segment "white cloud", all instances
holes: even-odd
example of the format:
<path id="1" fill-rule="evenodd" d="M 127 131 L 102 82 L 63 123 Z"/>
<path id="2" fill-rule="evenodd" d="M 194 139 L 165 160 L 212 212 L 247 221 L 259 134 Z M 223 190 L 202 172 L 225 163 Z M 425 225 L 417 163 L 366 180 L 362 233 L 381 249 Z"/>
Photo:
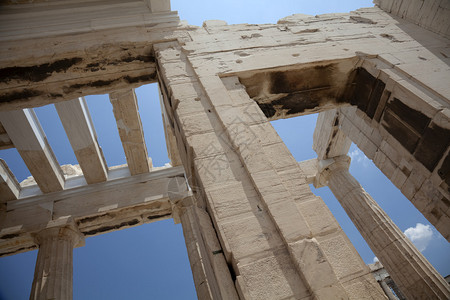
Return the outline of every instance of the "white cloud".
<path id="1" fill-rule="evenodd" d="M 373 263 L 375 263 L 379 261 L 379 259 L 375 256 L 373 259 Z"/>
<path id="2" fill-rule="evenodd" d="M 365 167 L 367 167 L 369 162 L 369 159 L 365 156 L 363 152 L 362 153 L 359 149 L 355 149 L 349 153 L 350 158 L 351 156 L 352 161 L 360 164 Z"/>
<path id="3" fill-rule="evenodd" d="M 413 243 L 418 249 L 418 250 L 422 252 L 423 251 L 427 248 L 431 241 L 433 237 L 433 232 L 430 225 L 425 225 L 421 223 L 416 223 L 416 227 L 412 227 L 408 228 L 404 231 L 404 233 Z"/>

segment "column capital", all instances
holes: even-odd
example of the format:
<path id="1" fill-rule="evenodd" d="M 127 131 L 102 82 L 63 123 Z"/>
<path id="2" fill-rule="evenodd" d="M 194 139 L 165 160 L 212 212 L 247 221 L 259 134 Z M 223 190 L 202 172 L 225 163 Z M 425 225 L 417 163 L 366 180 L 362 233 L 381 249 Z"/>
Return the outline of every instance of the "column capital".
<path id="1" fill-rule="evenodd" d="M 181 223 L 181 218 L 182 216 L 185 212 L 186 208 L 192 206 L 196 205 L 196 200 L 192 194 L 190 192 L 190 195 L 186 197 L 179 199 L 175 200 L 177 201 L 171 199 L 172 212 L 172 216 L 175 224 L 177 224 Z"/>
<path id="2" fill-rule="evenodd" d="M 351 160 L 350 156 L 344 155 L 331 158 L 317 161 L 317 173 L 316 177 L 314 181 L 314 187 L 319 188 L 327 185 L 330 175 L 334 172 L 338 170 L 348 170 Z"/>
<path id="3" fill-rule="evenodd" d="M 84 246 L 84 236 L 79 230 L 73 219 L 69 218 L 65 218 L 63 219 L 53 220 L 48 223 L 46 228 L 38 232 L 34 235 L 35 242 L 39 245 L 46 239 L 52 237 L 57 237 L 61 239 L 65 239 L 71 241 L 74 247 L 79 247 Z"/>

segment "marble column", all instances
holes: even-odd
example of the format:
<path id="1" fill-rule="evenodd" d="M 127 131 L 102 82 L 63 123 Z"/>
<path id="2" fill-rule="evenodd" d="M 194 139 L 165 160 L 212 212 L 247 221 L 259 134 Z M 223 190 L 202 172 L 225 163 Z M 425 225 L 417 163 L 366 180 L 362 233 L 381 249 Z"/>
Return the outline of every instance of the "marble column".
<path id="1" fill-rule="evenodd" d="M 380 285 L 387 296 L 389 300 L 396 300 L 398 299 L 393 293 L 390 288 L 386 283 L 384 280 L 380 280 L 382 281 L 379 281 Z"/>
<path id="2" fill-rule="evenodd" d="M 201 299 L 220 299 L 235 300 L 239 299 L 237 292 L 219 242 L 208 213 L 194 204 L 195 201 L 189 197 L 178 203 L 174 213 L 178 214 L 178 218 L 181 222 L 185 239 L 187 250 L 198 298 Z"/>
<path id="3" fill-rule="evenodd" d="M 30 300 L 68 299 L 72 299 L 73 295 L 73 248 L 83 239 L 82 235 L 76 229 L 66 226 L 64 227 L 54 227 L 45 229 L 36 235 L 36 241 L 39 246 L 39 250 L 35 270 Z"/>
<path id="4" fill-rule="evenodd" d="M 349 156 L 339 156 L 333 158 L 320 161 L 318 168 L 318 175 L 316 179 L 316 186 L 327 185 L 339 201 L 350 218 L 375 254 L 404 294 L 409 299 L 450 299 L 450 287 L 444 279 L 424 257 L 374 200 L 348 171 L 350 160 Z"/>

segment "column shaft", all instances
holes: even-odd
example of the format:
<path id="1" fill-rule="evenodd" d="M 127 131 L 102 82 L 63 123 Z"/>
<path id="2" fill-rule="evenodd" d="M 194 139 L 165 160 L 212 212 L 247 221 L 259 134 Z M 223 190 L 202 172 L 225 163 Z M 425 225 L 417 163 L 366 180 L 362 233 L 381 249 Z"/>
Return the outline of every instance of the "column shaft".
<path id="1" fill-rule="evenodd" d="M 211 223 L 209 216 L 206 211 L 195 206 L 195 204 L 181 209 L 181 215 L 180 217 L 182 225 L 190 263 L 198 298 L 201 299 L 218 299 L 237 300 L 239 298 L 221 248 L 214 229 Z"/>
<path id="2" fill-rule="evenodd" d="M 37 235 L 37 241 L 39 245 L 39 249 L 38 256 L 35 268 L 34 278 L 30 298 L 32 300 L 67 299 L 72 299 L 73 293 L 72 285 L 73 279 L 73 248 L 80 239 L 80 235 L 73 230 L 66 227 L 61 228 L 52 228 L 46 229 Z"/>
<path id="3" fill-rule="evenodd" d="M 379 283 L 385 293 L 389 299 L 390 300 L 397 300 L 398 298 L 394 296 L 394 295 L 389 287 L 384 280 L 381 280 Z"/>
<path id="4" fill-rule="evenodd" d="M 402 291 L 410 299 L 448 299 L 450 295 L 449 286 L 442 277 L 395 224 L 391 220 L 381 208 L 348 171 L 346 167 L 335 167 L 331 166 L 326 169 L 329 173 L 328 185 L 366 241 Z"/>

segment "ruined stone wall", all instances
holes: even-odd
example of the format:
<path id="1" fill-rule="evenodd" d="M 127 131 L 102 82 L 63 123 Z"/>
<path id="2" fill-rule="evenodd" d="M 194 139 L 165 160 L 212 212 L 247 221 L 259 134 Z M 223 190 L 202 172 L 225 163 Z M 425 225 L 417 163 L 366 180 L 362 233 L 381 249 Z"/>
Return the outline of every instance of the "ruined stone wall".
<path id="1" fill-rule="evenodd" d="M 179 154 L 193 192 L 192 198 L 174 203 L 166 201 L 168 213 L 183 223 L 189 255 L 199 299 L 288 299 L 384 299 L 383 292 L 323 201 L 310 191 L 306 171 L 295 160 L 269 121 L 335 109 L 342 114 L 338 128 L 357 144 L 448 239 L 449 134 L 450 62 L 449 40 L 444 36 L 430 32 L 422 21 L 417 22 L 421 27 L 374 7 L 363 9 L 347 14 L 330 14 L 318 16 L 292 15 L 275 24 L 251 25 L 229 25 L 221 21 L 206 21 L 203 27 L 185 26 L 169 16 L 166 23 L 151 28 L 145 21 L 118 29 L 104 28 L 99 32 L 91 29 L 69 35 L 13 40 L 0 46 L 0 110 L 11 110 L 53 103 L 89 94 L 109 92 L 156 81 L 160 83 L 167 132 L 174 135 Z M 161 186 L 156 183 L 150 189 L 157 192 Z M 63 215 L 75 214 L 69 206 Z M 439 34 L 443 29 L 430 25 Z M 176 151 L 171 137 L 171 153 Z"/>
<path id="2" fill-rule="evenodd" d="M 450 21 L 449 17 L 450 13 L 450 3 L 446 0 L 414 0 L 406 1 L 384 0 L 375 0 L 374 3 L 387 12 L 407 20 L 411 22 L 448 38 L 450 38 Z"/>
<path id="3" fill-rule="evenodd" d="M 368 273 L 366 267 L 321 199 L 312 194 L 307 184 L 305 175 L 268 121 L 273 119 L 290 117 L 340 107 L 348 119 L 355 123 L 362 114 L 367 118 L 382 117 L 382 126 L 387 133 L 382 139 L 397 139 L 396 147 L 406 148 L 388 120 L 388 113 L 399 105 L 423 111 L 430 105 L 436 114 L 447 113 L 449 93 L 445 78 L 449 77 L 447 40 L 414 25 L 403 28 L 401 23 L 378 8 L 369 8 L 346 14 L 335 14 L 310 17 L 304 15 L 287 17 L 275 25 L 228 25 L 219 21 L 206 22 L 202 28 L 191 28 L 189 35 L 192 40 L 184 43 L 175 42 L 155 45 L 155 51 L 166 108 L 176 136 L 182 160 L 197 198 L 197 205 L 209 213 L 239 293 L 242 298 L 268 299 L 321 297 L 336 297 L 361 299 L 365 297 L 382 298 L 383 294 Z M 408 97 L 392 97 L 385 92 L 385 86 L 396 96 L 396 90 L 410 82 L 402 78 L 411 78 L 415 87 L 424 94 L 416 93 L 417 99 L 412 105 Z M 383 77 L 368 66 L 373 59 L 377 59 L 376 69 L 387 65 L 404 77 Z M 444 161 L 449 147 L 444 141 L 441 151 L 434 160 L 433 169 Z M 421 145 L 434 145 L 426 140 L 425 131 L 436 127 L 429 121 L 424 127 Z M 410 155 L 404 158 L 412 164 L 425 164 L 422 158 Z M 410 119 L 396 114 L 396 120 L 403 124 Z M 424 112 L 429 120 L 438 120 L 434 113 Z M 439 126 L 445 130 L 447 122 L 439 122 Z M 444 175 L 439 179 L 440 185 L 448 176 Z"/>

